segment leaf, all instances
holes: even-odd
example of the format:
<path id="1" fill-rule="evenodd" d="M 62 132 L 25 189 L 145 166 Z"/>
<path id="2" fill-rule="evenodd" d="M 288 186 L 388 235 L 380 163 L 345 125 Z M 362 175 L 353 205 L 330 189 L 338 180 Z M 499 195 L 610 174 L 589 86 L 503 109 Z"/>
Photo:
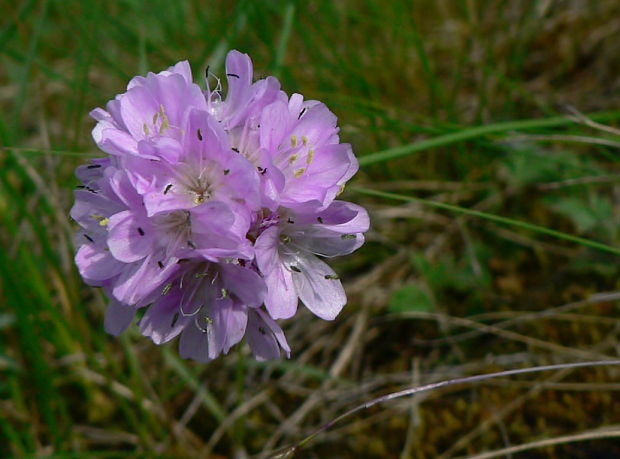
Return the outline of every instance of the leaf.
<path id="1" fill-rule="evenodd" d="M 395 291 L 392 296 L 388 308 L 390 312 L 404 312 L 408 311 L 429 312 L 433 312 L 435 309 L 434 301 L 431 295 L 424 286 L 416 283 L 411 283 Z"/>

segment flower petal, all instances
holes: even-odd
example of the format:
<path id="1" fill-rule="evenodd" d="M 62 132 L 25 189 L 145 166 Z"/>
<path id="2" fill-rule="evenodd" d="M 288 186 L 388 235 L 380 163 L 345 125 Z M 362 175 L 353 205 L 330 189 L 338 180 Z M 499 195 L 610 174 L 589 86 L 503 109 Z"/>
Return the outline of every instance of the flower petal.
<path id="1" fill-rule="evenodd" d="M 98 248 L 91 244 L 83 244 L 78 250 L 75 257 L 75 262 L 82 277 L 87 281 L 95 285 L 100 285 L 100 282 L 114 277 L 120 273 L 124 265 L 113 257 L 110 253 L 102 248 Z"/>
<path id="2" fill-rule="evenodd" d="M 124 211 L 110 217 L 108 226 L 109 230 L 109 235 L 107 243 L 111 253 L 117 260 L 127 263 L 131 263 L 142 259 L 152 252 L 155 239 L 154 230 L 147 219 L 138 215 L 131 211 Z"/>
<path id="3" fill-rule="evenodd" d="M 265 304 L 269 313 L 274 319 L 287 318 L 292 317 L 295 313 L 297 309 L 297 295 L 292 280 L 290 268 L 283 263 L 279 253 L 279 246 L 280 242 L 279 237 L 280 233 L 278 228 L 274 226 L 265 230 L 257 239 L 255 244 L 256 260 L 259 269 L 263 275 L 267 288 L 267 294 L 265 298 Z"/>
<path id="4" fill-rule="evenodd" d="M 104 328 L 107 333 L 117 336 L 121 334 L 131 323 L 135 315 L 135 309 L 131 306 L 121 303 L 112 298 L 109 302 L 105 313 Z"/>
<path id="5" fill-rule="evenodd" d="M 203 363 L 213 359 L 210 355 L 210 348 L 214 347 L 215 344 L 214 339 L 215 339 L 212 327 L 202 332 L 194 323 L 190 323 L 183 331 L 179 343 L 179 353 L 182 358 L 189 358 Z"/>
<path id="6" fill-rule="evenodd" d="M 238 297 L 241 302 L 247 306 L 254 307 L 258 307 L 263 303 L 267 289 L 264 280 L 256 272 L 249 268 L 245 268 L 231 263 L 224 263 L 220 265 L 220 271 L 222 274 L 222 280 L 224 287 Z"/>
<path id="7" fill-rule="evenodd" d="M 151 338 L 154 343 L 159 345 L 168 342 L 182 332 L 185 327 L 189 325 L 192 320 L 192 316 L 188 314 L 183 314 L 179 306 L 180 295 L 170 292 L 165 296 L 161 296 L 153 305 L 149 307 L 139 323 L 140 329 L 143 335 Z"/>
<path id="8" fill-rule="evenodd" d="M 319 317 L 325 320 L 333 320 L 340 312 L 346 303 L 346 296 L 340 281 L 333 270 L 326 264 L 313 255 L 298 255 L 291 262 L 296 262 L 298 271 L 293 271 L 293 282 L 300 299 L 309 310 Z"/>
<path id="9" fill-rule="evenodd" d="M 251 309 L 248 314 L 247 338 L 251 349 L 257 360 L 261 361 L 265 360 L 276 359 L 280 357 L 280 347 L 284 350 L 287 356 L 290 357 L 290 349 L 282 330 L 276 322 L 260 309 Z"/>

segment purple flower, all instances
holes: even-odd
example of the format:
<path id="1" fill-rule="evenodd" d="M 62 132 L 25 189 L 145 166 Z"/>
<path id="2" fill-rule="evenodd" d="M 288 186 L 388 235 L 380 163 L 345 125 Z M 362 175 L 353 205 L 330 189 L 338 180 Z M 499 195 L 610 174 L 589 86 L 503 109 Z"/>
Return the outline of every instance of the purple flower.
<path id="1" fill-rule="evenodd" d="M 299 300 L 318 317 L 332 321 L 347 302 L 337 274 L 321 259 L 348 254 L 361 246 L 369 226 L 368 214 L 361 206 L 334 199 L 359 167 L 350 146 L 339 141 L 336 117 L 320 101 L 306 101 L 298 94 L 288 97 L 273 76 L 253 82 L 251 60 L 247 55 L 231 50 L 226 59 L 227 94 L 223 98 L 220 81 L 211 89 L 212 76 L 209 72 L 206 92 L 193 82 L 188 62 L 181 62 L 160 73 L 131 79 L 126 92 L 90 114 L 97 120 L 92 137 L 106 155 L 78 168 L 76 173 L 82 184 L 76 191 L 71 216 L 78 223 L 76 263 L 86 283 L 102 287 L 110 299 L 105 320 L 105 330 L 118 335 L 133 322 L 138 308 L 146 309 L 138 323 L 141 333 L 160 345 L 178 336 L 181 356 L 205 362 L 227 352 L 247 334 L 247 342 L 257 359 L 268 359 L 291 353 L 282 330 L 274 319 L 294 317 Z"/>
<path id="2" fill-rule="evenodd" d="M 289 318 L 295 314 L 299 298 L 308 309 L 318 316 L 326 320 L 334 319 L 346 303 L 346 297 L 339 279 L 333 270 L 317 257 L 331 257 L 348 254 L 360 247 L 364 240 L 362 233 L 368 230 L 369 222 L 367 213 L 360 206 L 342 201 L 335 201 L 326 209 L 320 211 L 320 207 L 308 206 L 292 209 L 280 208 L 278 213 L 265 220 L 265 225 L 255 243 L 257 265 L 267 284 L 268 290 L 265 305 L 272 318 Z"/>

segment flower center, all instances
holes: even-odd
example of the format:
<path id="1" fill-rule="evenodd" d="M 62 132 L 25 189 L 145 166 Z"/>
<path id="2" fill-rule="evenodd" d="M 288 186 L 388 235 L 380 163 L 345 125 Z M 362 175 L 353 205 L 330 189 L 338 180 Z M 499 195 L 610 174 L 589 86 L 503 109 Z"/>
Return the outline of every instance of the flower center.
<path id="1" fill-rule="evenodd" d="M 176 183 L 169 187 L 165 187 L 170 191 L 186 195 L 190 198 L 193 204 L 198 205 L 210 200 L 222 181 L 222 172 L 213 161 L 205 160 L 201 157 L 197 164 L 189 164 L 185 163 L 177 166 L 175 173 Z"/>

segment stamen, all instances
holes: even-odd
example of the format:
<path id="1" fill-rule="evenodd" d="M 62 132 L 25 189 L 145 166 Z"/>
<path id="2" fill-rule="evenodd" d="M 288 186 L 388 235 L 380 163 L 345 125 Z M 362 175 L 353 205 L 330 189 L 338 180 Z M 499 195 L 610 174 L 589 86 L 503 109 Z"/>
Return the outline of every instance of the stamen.
<path id="1" fill-rule="evenodd" d="M 297 179 L 298 178 L 305 172 L 305 168 L 301 168 L 294 171 L 294 175 Z"/>
<path id="2" fill-rule="evenodd" d="M 286 244 L 291 242 L 292 238 L 291 240 L 290 236 L 283 234 L 281 234 L 280 237 L 281 242 Z"/>
<path id="3" fill-rule="evenodd" d="M 160 114 L 162 118 L 162 122 L 160 126 L 159 132 L 160 136 L 164 131 L 170 127 L 169 119 L 165 113 L 165 110 L 163 104 L 160 104 Z"/>
<path id="4" fill-rule="evenodd" d="M 100 226 L 105 226 L 109 223 L 109 219 L 100 215 L 95 214 L 91 214 L 90 217 L 98 221 Z"/>
<path id="5" fill-rule="evenodd" d="M 301 137 L 303 146 L 306 146 L 308 142 L 308 140 L 307 136 L 303 135 Z"/>
<path id="6" fill-rule="evenodd" d="M 308 165 L 312 163 L 314 154 L 315 153 L 314 149 L 310 149 L 308 152 L 308 156 L 307 157 L 306 162 Z"/>
<path id="7" fill-rule="evenodd" d="M 148 136 L 150 135 L 150 130 L 146 122 L 144 122 L 143 125 L 143 130 L 145 135 Z"/>
<path id="8" fill-rule="evenodd" d="M 197 316 L 194 320 L 194 322 L 197 328 L 203 333 L 208 333 L 208 328 L 205 328 L 200 325 L 198 320 L 200 316 Z M 213 324 L 213 319 L 211 319 L 208 315 L 204 315 L 204 320 L 207 324 L 207 326 Z"/>
<path id="9" fill-rule="evenodd" d="M 339 278 L 339 276 L 334 274 L 329 274 L 324 276 L 324 278 L 327 280 L 338 280 Z"/>
<path id="10" fill-rule="evenodd" d="M 289 164 L 292 164 L 298 157 L 298 155 L 296 154 L 294 154 L 290 156 L 288 160 Z"/>
<path id="11" fill-rule="evenodd" d="M 296 135 L 292 135 L 291 138 L 291 143 L 292 147 L 296 147 L 298 142 L 297 140 L 297 136 Z"/>
<path id="12" fill-rule="evenodd" d="M 172 282 L 168 283 L 163 287 L 161 295 L 164 296 L 169 292 L 172 286 Z"/>
<path id="13" fill-rule="evenodd" d="M 357 237 L 356 234 L 342 234 L 341 237 L 341 239 L 355 239 Z"/>

